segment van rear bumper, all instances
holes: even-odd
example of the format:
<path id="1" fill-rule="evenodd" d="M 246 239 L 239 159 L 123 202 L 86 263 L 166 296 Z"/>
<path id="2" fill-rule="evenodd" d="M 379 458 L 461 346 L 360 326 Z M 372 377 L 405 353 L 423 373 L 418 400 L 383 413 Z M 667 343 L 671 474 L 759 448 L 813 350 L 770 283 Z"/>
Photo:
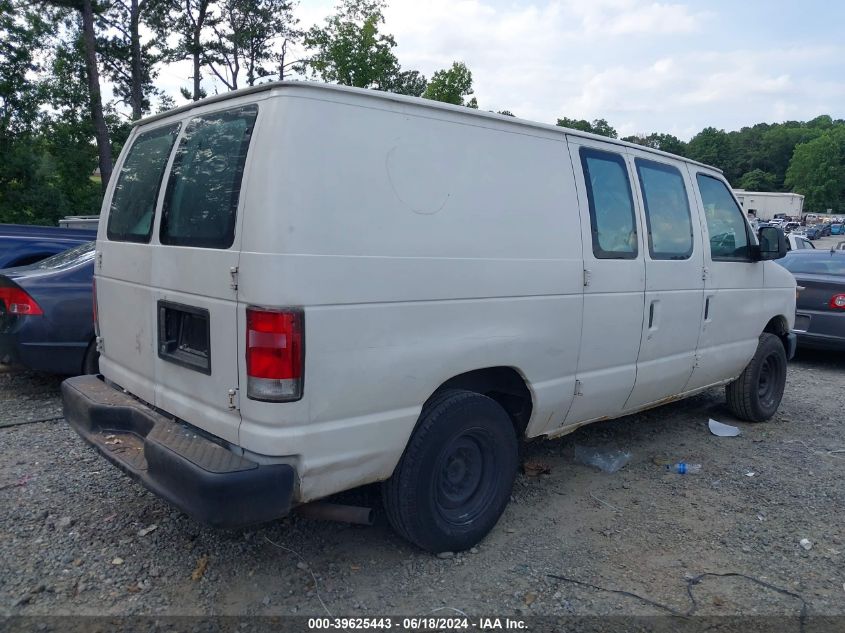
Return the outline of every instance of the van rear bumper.
<path id="1" fill-rule="evenodd" d="M 98 452 L 127 474 L 201 523 L 214 527 L 231 528 L 266 522 L 289 514 L 293 494 L 295 473 L 291 465 L 260 465 L 233 453 L 186 424 L 173 421 L 95 376 L 78 376 L 62 382 L 62 394 L 65 420 Z"/>

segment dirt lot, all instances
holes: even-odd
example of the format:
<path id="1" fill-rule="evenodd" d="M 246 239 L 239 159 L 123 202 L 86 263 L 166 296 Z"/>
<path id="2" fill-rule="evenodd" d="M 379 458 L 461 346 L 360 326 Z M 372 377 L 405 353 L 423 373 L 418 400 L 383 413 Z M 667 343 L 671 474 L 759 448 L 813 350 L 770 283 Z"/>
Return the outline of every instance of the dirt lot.
<path id="1" fill-rule="evenodd" d="M 472 615 L 659 615 L 663 610 L 636 598 L 554 578 L 560 576 L 597 586 L 633 592 L 681 612 L 688 610 L 687 580 L 704 572 L 747 574 L 803 598 L 811 615 L 845 614 L 845 415 L 845 355 L 802 352 L 791 366 L 784 402 L 776 419 L 764 424 L 739 423 L 742 436 L 722 439 L 708 433 L 708 417 L 735 424 L 717 390 L 636 416 L 586 427 L 560 440 L 531 443 L 524 459 L 549 466 L 549 475 L 519 475 L 511 503 L 495 531 L 473 551 L 443 559 L 415 550 L 393 534 L 380 513 L 376 527 L 369 528 L 291 518 L 255 529 L 227 532 L 204 529 L 118 472 L 86 446 L 61 420 L 9 426 L 25 420 L 55 418 L 59 412 L 58 379 L 25 373 L 0 373 L 0 504 L 0 614 L 331 614 L 339 615 L 451 613 L 454 608 Z M 706 577 L 693 588 L 699 614 L 799 614 L 801 599 L 739 577 Z M 624 469 L 611 475 L 574 462 L 576 444 L 629 449 L 634 457 Z M 664 472 L 658 463 L 662 458 L 702 463 L 702 474 L 681 476 Z M 355 502 L 379 504 L 376 489 L 354 492 Z M 809 550 L 798 543 L 808 538 Z"/>

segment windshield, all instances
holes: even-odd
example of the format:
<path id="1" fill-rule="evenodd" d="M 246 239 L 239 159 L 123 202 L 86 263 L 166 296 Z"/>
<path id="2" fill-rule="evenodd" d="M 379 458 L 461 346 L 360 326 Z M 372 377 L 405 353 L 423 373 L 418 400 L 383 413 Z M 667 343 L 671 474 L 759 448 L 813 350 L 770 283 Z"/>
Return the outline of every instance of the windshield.
<path id="1" fill-rule="evenodd" d="M 52 256 L 33 264 L 33 268 L 44 270 L 60 268 L 76 264 L 89 259 L 93 257 L 96 242 L 91 241 Z"/>
<path id="2" fill-rule="evenodd" d="M 845 258 L 840 253 L 828 252 L 815 253 L 811 255 L 788 255 L 781 260 L 778 260 L 786 269 L 793 273 L 816 274 L 841 275 L 845 276 Z"/>

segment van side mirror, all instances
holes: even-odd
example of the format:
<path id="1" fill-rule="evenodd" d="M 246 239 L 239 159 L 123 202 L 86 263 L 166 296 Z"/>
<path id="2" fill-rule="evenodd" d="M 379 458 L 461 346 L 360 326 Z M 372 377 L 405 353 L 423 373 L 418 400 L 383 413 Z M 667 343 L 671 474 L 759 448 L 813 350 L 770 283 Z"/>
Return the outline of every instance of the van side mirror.
<path id="1" fill-rule="evenodd" d="M 766 226 L 759 229 L 759 260 L 773 260 L 783 258 L 787 253 L 787 242 L 784 232 L 779 228 L 771 226 Z"/>

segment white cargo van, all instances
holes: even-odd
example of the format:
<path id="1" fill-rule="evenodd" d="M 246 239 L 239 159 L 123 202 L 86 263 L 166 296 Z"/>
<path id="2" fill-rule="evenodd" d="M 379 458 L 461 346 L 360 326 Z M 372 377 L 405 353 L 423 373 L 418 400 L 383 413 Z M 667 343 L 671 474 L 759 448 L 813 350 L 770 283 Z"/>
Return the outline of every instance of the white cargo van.
<path id="1" fill-rule="evenodd" d="M 69 379 L 63 386 L 66 419 L 86 440 L 131 476 L 202 522 L 228 527 L 273 520 L 295 507 L 362 484 L 383 481 L 383 500 L 391 525 L 409 540 L 430 551 L 461 550 L 477 542 L 493 527 L 511 496 L 520 439 L 565 434 L 588 422 L 626 415 L 723 384 L 734 414 L 748 420 L 767 420 L 778 408 L 794 343 L 795 281 L 788 271 L 769 261 L 786 253 L 782 232 L 764 227 L 760 245 L 719 170 L 643 147 L 579 132 L 404 96 L 308 83 L 275 83 L 207 99 L 143 121 L 135 127 L 119 159 L 102 208 L 95 273 L 101 375 Z"/>

